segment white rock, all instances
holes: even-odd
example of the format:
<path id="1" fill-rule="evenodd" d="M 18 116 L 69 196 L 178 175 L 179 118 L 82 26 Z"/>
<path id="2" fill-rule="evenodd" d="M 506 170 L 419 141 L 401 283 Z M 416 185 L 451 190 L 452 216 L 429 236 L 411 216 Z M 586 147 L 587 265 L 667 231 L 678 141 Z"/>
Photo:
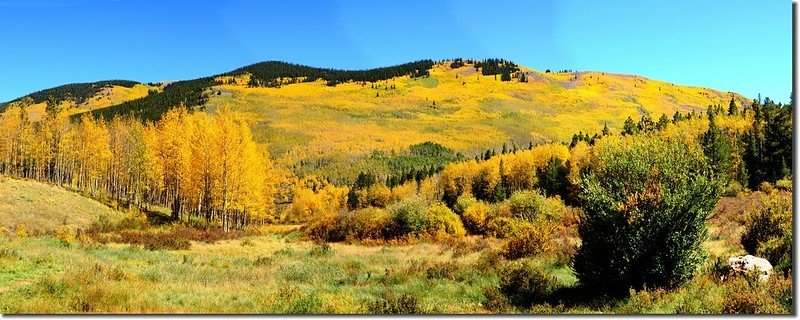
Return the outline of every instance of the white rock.
<path id="1" fill-rule="evenodd" d="M 766 282 L 772 273 L 773 268 L 771 264 L 768 260 L 750 255 L 730 257 L 727 262 L 727 263 L 734 272 L 744 274 L 748 273 L 757 268 L 759 273 L 759 281 Z"/>

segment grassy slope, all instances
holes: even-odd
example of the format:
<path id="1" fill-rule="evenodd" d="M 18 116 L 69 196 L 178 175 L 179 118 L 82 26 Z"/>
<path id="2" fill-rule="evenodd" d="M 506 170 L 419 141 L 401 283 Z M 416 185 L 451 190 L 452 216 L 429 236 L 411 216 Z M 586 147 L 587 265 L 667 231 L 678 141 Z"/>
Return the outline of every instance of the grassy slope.
<path id="1" fill-rule="evenodd" d="M 44 232 L 52 231 L 65 225 L 71 229 L 88 227 L 93 222 L 97 220 L 100 215 L 106 215 L 113 219 L 122 217 L 122 213 L 114 210 L 103 204 L 62 188 L 38 182 L 18 180 L 0 177 L 0 228 L 1 232 L 13 232 L 18 224 L 22 224 L 29 231 L 36 230 Z"/>
<path id="2" fill-rule="evenodd" d="M 431 78 L 412 79 L 405 77 L 382 81 L 378 90 L 352 82 L 328 88 L 323 81 L 287 85 L 280 88 L 246 88 L 247 78 L 239 79 L 240 85 L 223 85 L 215 87 L 207 106 L 210 111 L 223 106 L 247 113 L 253 122 L 254 136 L 262 142 L 269 144 L 274 156 L 284 158 L 289 163 L 321 155 L 339 154 L 348 155 L 370 154 L 373 150 L 400 151 L 415 143 L 434 141 L 469 155 L 489 147 L 498 148 L 504 141 L 526 147 L 529 141 L 566 141 L 577 131 L 599 132 L 606 123 L 615 131 L 621 129 L 623 121 L 629 116 L 637 119 L 647 112 L 656 120 L 663 112 L 671 118 L 675 111 L 704 111 L 708 104 L 728 105 L 730 94 L 704 88 L 681 86 L 635 76 L 593 72 L 579 72 L 575 81 L 575 73 L 563 74 L 543 73 L 528 69 L 529 83 L 502 82 L 491 76 L 482 76 L 470 65 L 457 69 L 437 64 L 431 71 Z M 736 95 L 739 104 L 748 103 L 745 97 Z M 396 89 L 385 90 L 386 85 L 395 85 Z"/>

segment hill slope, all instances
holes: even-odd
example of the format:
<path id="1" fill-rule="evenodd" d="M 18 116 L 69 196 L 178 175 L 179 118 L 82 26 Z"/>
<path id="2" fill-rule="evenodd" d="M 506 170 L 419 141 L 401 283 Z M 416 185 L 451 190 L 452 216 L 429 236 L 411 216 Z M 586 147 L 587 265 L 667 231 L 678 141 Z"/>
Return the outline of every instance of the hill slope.
<path id="1" fill-rule="evenodd" d="M 103 215 L 112 220 L 120 219 L 124 214 L 96 201 L 59 187 L 33 181 L 18 180 L 0 177 L 0 230 L 12 232 L 17 225 L 23 225 L 29 232 L 34 230 L 43 231 L 52 231 L 64 225 L 73 229 L 77 227 L 86 228 Z"/>
<path id="2" fill-rule="evenodd" d="M 502 59 L 474 60 L 437 61 L 423 60 L 389 67 L 353 71 L 317 68 L 275 61 L 258 63 L 214 76 L 171 83 L 150 94 L 152 87 L 137 84 L 130 88 L 112 86 L 105 90 L 133 90 L 117 99 L 95 95 L 69 111 L 74 114 L 91 110 L 91 114 L 109 119 L 113 116 L 131 114 L 145 120 L 159 119 L 170 107 L 182 106 L 211 113 L 223 107 L 243 113 L 250 119 L 255 139 L 269 146 L 272 157 L 287 167 L 312 167 L 312 171 L 331 163 L 348 165 L 349 177 L 361 170 L 352 166 L 355 160 L 380 154 L 390 155 L 407 153 L 410 145 L 433 141 L 471 158 L 489 148 L 500 150 L 502 145 L 525 147 L 532 143 L 567 141 L 577 132 L 597 133 L 606 125 L 614 132 L 619 132 L 627 116 L 637 120 L 646 114 L 656 120 L 663 114 L 671 118 L 675 112 L 703 112 L 708 105 L 727 105 L 733 96 L 739 106 L 748 105 L 750 100 L 740 95 L 698 87 L 683 86 L 636 76 L 589 71 L 552 73 L 533 70 Z M 44 112 L 44 101 L 27 108 L 34 119 Z M 341 165 L 328 171 L 342 171 Z"/>
<path id="3" fill-rule="evenodd" d="M 523 67 L 515 76 L 526 75 L 527 83 L 515 78 L 502 82 L 499 75 L 484 75 L 470 64 L 454 68 L 447 62 L 435 64 L 430 70 L 430 75 L 422 77 L 396 77 L 376 82 L 351 82 L 330 86 L 324 81 L 294 83 L 275 88 L 249 86 L 249 75 L 216 78 L 221 84 L 208 91 L 209 97 L 205 111 L 225 107 L 246 113 L 253 122 L 254 136 L 262 142 L 269 144 L 275 156 L 289 156 L 294 160 L 331 154 L 356 155 L 370 154 L 375 150 L 400 152 L 410 145 L 431 140 L 468 155 L 490 147 L 499 148 L 503 143 L 527 146 L 529 142 L 566 141 L 576 132 L 600 132 L 606 123 L 613 131 L 618 131 L 628 116 L 637 120 L 646 113 L 655 119 L 664 114 L 671 118 L 675 112 L 704 111 L 709 104 L 727 105 L 732 95 L 705 88 L 681 86 L 636 76 L 593 72 L 545 73 Z M 744 96 L 734 95 L 738 105 L 750 104 Z"/>
<path id="4" fill-rule="evenodd" d="M 0 113 L 9 105 L 20 104 L 25 105 L 30 118 L 34 121 L 39 120 L 44 113 L 47 103 L 51 98 L 55 100 L 61 108 L 68 110 L 72 114 L 77 114 L 98 109 L 102 109 L 147 96 L 150 91 L 160 91 L 160 87 L 128 80 L 109 80 L 87 83 L 75 83 L 42 90 L 26 95 L 5 103 L 0 104 Z"/>

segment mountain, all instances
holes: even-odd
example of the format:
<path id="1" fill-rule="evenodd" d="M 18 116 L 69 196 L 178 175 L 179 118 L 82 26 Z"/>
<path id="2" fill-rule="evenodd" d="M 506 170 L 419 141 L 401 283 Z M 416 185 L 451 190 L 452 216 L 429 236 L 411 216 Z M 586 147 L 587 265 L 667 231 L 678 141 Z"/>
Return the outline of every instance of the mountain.
<path id="1" fill-rule="evenodd" d="M 614 132 L 618 133 L 627 117 L 637 120 L 646 115 L 656 120 L 663 114 L 670 118 L 676 112 L 704 112 L 709 105 L 727 106 L 732 97 L 740 107 L 749 105 L 750 100 L 741 95 L 707 88 L 684 86 L 637 76 L 593 71 L 538 71 L 501 59 L 474 60 L 455 59 L 446 61 L 422 60 L 389 67 L 354 71 L 318 68 L 276 61 L 258 63 L 218 75 L 166 84 L 162 88 L 130 82 L 71 85 L 45 90 L 29 95 L 35 103 L 52 92 L 60 94 L 55 97 L 71 98 L 77 105 L 75 116 L 86 111 L 105 118 L 129 114 L 148 120 L 157 119 L 170 108 L 181 105 L 200 111 L 212 112 L 223 107 L 243 113 L 250 120 L 254 138 L 259 142 L 267 144 L 273 158 L 288 166 L 299 164 L 304 167 L 323 168 L 332 163 L 352 163 L 354 159 L 404 153 L 412 145 L 432 141 L 470 157 L 489 148 L 513 147 L 552 141 L 568 141 L 576 132 L 599 133 L 606 124 Z M 115 104 L 101 104 L 108 92 L 131 90 Z M 340 165 L 328 169 L 333 172 L 343 170 Z"/>

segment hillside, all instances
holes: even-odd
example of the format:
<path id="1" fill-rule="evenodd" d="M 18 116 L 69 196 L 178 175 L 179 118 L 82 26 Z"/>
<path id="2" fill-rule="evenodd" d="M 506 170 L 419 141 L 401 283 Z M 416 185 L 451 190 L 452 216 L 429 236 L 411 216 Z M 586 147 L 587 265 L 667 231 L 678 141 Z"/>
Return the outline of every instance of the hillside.
<path id="1" fill-rule="evenodd" d="M 515 76 L 525 75 L 529 82 L 521 82 L 517 77 L 503 82 L 498 75 L 484 75 L 469 63 L 455 69 L 447 62 L 433 65 L 429 77 L 397 77 L 377 82 L 351 82 L 331 86 L 325 81 L 292 83 L 276 88 L 248 86 L 249 75 L 216 78 L 221 84 L 210 89 L 206 111 L 224 107 L 247 113 L 253 124 L 254 136 L 262 142 L 269 144 L 274 156 L 288 155 L 294 160 L 329 154 L 357 155 L 370 154 L 375 150 L 400 152 L 412 144 L 432 141 L 468 155 L 483 151 L 488 147 L 499 148 L 503 143 L 527 146 L 529 142 L 566 141 L 578 131 L 599 132 L 606 123 L 613 131 L 619 131 L 628 116 L 637 120 L 645 113 L 656 119 L 663 113 L 670 117 L 676 112 L 704 111 L 708 105 L 727 105 L 732 94 L 705 88 L 682 86 L 636 76 L 587 71 L 563 73 L 542 72 L 523 67 Z M 749 99 L 735 94 L 738 105 L 748 105 Z"/>
<path id="2" fill-rule="evenodd" d="M 510 148 L 548 142 L 567 142 L 577 132 L 599 133 L 605 124 L 614 132 L 619 132 L 627 116 L 638 121 L 644 114 L 656 119 L 663 114 L 671 118 L 675 112 L 704 112 L 709 105 L 727 106 L 732 96 L 740 106 L 750 105 L 750 100 L 740 95 L 698 87 L 683 86 L 637 76 L 593 71 L 538 71 L 501 59 L 471 60 L 436 61 L 426 60 L 367 70 L 341 70 L 318 68 L 274 61 L 258 63 L 214 76 L 174 82 L 159 88 L 138 84 L 128 87 L 117 85 L 107 87 L 85 100 L 67 99 L 63 102 L 73 115 L 88 111 L 105 118 L 130 114 L 144 120 L 158 120 L 170 107 L 183 106 L 212 113 L 223 107 L 243 114 L 249 119 L 255 140 L 268 146 L 272 159 L 296 172 L 317 173 L 338 181 L 353 179 L 359 170 L 387 173 L 396 169 L 376 169 L 374 155 L 406 155 L 410 146 L 428 141 L 437 143 L 470 158 L 489 149 L 501 149 L 504 143 Z M 38 102 L 27 108 L 32 119 L 38 119 L 44 111 L 46 102 Z M 61 94 L 78 97 L 80 93 Z"/>
<path id="3" fill-rule="evenodd" d="M 120 219 L 123 214 L 108 207 L 96 201 L 59 187 L 39 182 L 0 177 L 0 227 L 3 232 L 13 233 L 18 225 L 23 225 L 28 232 L 37 231 L 47 232 L 55 230 L 62 226 L 67 226 L 71 228 L 86 228 L 99 219 L 102 214 L 111 221 Z"/>
<path id="4" fill-rule="evenodd" d="M 109 80 L 97 82 L 69 84 L 42 90 L 26 95 L 5 103 L 0 104 L 0 113 L 9 105 L 25 105 L 31 120 L 35 121 L 41 118 L 44 113 L 48 102 L 51 98 L 63 109 L 68 110 L 70 114 L 78 114 L 93 110 L 105 108 L 147 96 L 150 91 L 161 91 L 160 87 L 128 80 Z"/>

